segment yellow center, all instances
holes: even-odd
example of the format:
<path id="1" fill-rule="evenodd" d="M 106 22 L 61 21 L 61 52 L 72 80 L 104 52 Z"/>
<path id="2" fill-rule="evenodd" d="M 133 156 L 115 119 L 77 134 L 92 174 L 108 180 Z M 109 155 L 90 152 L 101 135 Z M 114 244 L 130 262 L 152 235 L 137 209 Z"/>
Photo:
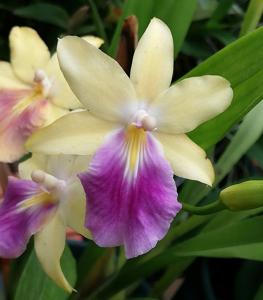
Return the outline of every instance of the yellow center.
<path id="1" fill-rule="evenodd" d="M 50 205 L 55 204 L 57 203 L 57 199 L 50 193 L 44 192 L 42 192 L 20 203 L 19 207 L 21 210 L 25 210 L 31 208 L 35 206 L 40 206 L 38 205 L 46 206 Z"/>
<path id="2" fill-rule="evenodd" d="M 13 111 L 15 114 L 19 114 L 22 112 L 30 105 L 35 101 L 40 100 L 38 99 L 43 98 L 43 89 L 41 85 L 39 84 L 35 84 L 35 85 L 32 90 L 32 91 L 28 96 L 24 98 L 20 101 L 13 107 Z"/>
<path id="3" fill-rule="evenodd" d="M 126 132 L 126 142 L 127 160 L 127 164 L 126 168 L 133 173 L 136 173 L 139 164 L 140 158 L 140 154 L 142 154 L 146 141 L 146 132 L 143 128 L 137 127 L 134 125 L 129 125 Z"/>
<path id="4" fill-rule="evenodd" d="M 53 85 L 53 81 L 48 78 L 48 77 L 44 71 L 40 69 L 39 69 L 37 70 L 36 70 L 32 88 L 31 93 L 26 97 L 22 99 L 14 106 L 13 111 L 14 113 L 19 114 L 22 112 L 30 105 L 34 102 L 39 100 L 40 99 L 47 98 L 50 96 Z"/>

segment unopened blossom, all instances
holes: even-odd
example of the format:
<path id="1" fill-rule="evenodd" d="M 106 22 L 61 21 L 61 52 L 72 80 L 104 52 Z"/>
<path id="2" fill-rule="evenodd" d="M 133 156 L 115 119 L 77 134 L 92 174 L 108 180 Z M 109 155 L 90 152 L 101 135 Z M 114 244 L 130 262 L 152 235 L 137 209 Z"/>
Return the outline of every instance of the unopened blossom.
<path id="1" fill-rule="evenodd" d="M 130 79 L 117 62 L 90 44 L 83 42 L 80 38 L 71 36 L 63 38 L 58 44 L 58 57 L 61 69 L 70 87 L 87 111 L 73 113 L 62 118 L 32 136 L 27 143 L 28 149 L 35 151 L 49 153 L 85 154 L 94 155 L 86 172 L 79 175 L 87 196 L 86 226 L 91 230 L 94 241 L 101 246 L 108 247 L 124 245 L 127 258 L 138 256 L 152 249 L 160 239 L 164 237 L 168 230 L 171 222 L 181 208 L 181 204 L 177 201 L 177 193 L 172 174 L 185 178 L 199 181 L 212 186 L 214 179 L 214 171 L 211 163 L 202 149 L 188 138 L 186 134 L 204 122 L 223 112 L 231 103 L 233 93 L 228 81 L 220 76 L 204 76 L 185 79 L 169 87 L 172 79 L 173 69 L 173 42 L 170 30 L 161 20 L 155 18 L 151 22 L 139 42 L 133 57 Z"/>
<path id="2" fill-rule="evenodd" d="M 81 107 L 82 106 L 71 91 L 59 68 L 56 52 L 52 57 L 47 47 L 35 30 L 27 27 L 13 27 L 9 36 L 11 54 L 10 52 L 11 59 L 10 63 L 0 60 L 0 161 L 5 162 L 11 162 L 17 160 L 25 153 L 24 144 L 25 140 L 38 128 L 48 125 L 58 118 L 67 113 L 72 109 Z M 91 43 L 98 47 L 103 43 L 101 39 L 92 36 L 84 38 Z"/>
<path id="3" fill-rule="evenodd" d="M 64 276 L 60 264 L 60 260 L 65 246 L 66 232 L 66 228 L 69 227 L 86 237 L 90 237 L 88 230 L 84 227 L 85 215 L 85 194 L 81 184 L 76 175 L 81 170 L 87 169 L 88 159 L 86 156 L 62 156 L 64 155 L 46 157 L 41 155 L 33 155 L 33 157 L 25 162 L 19 165 L 19 172 L 22 179 L 10 177 L 3 201 L 0 205 L 0 257 L 9 258 L 15 258 L 21 255 L 25 250 L 30 237 L 34 234 L 34 242 L 36 254 L 45 272 L 61 287 L 72 293 L 72 288 Z"/>

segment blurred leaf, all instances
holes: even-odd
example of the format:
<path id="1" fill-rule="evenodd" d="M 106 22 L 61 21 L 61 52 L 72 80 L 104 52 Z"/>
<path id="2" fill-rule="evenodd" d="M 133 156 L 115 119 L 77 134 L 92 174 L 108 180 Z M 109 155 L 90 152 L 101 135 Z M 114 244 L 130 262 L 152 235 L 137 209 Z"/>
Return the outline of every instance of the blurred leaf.
<path id="1" fill-rule="evenodd" d="M 105 29 L 104 30 L 104 25 L 99 13 L 99 12 L 95 3 L 93 0 L 88 0 L 88 2 L 90 6 L 94 22 L 95 25 L 97 29 L 98 34 L 104 41 L 103 48 L 107 48 L 108 46 L 108 40 Z"/>
<path id="2" fill-rule="evenodd" d="M 263 264 L 262 262 L 254 261 L 244 261 L 238 271 L 237 275 L 235 279 L 235 300 L 249 300 L 253 299 L 262 281 L 263 275 Z"/>
<path id="3" fill-rule="evenodd" d="M 15 296 L 15 300 L 20 300 L 24 299 L 31 300 L 41 299 L 48 300 L 63 300 L 68 298 L 69 294 L 60 288 L 45 274 L 40 265 L 37 259 L 34 251 L 32 251 L 25 265 L 20 277 L 17 288 Z M 75 261 L 68 247 L 66 245 L 61 261 L 62 268 L 64 273 L 66 277 L 73 286 L 76 280 L 76 268 Z"/>
<path id="4" fill-rule="evenodd" d="M 231 7 L 234 1 L 235 0 L 222 0 L 218 2 L 218 6 L 217 7 L 213 13 L 209 22 L 212 22 L 219 21 L 227 14 Z"/>
<path id="5" fill-rule="evenodd" d="M 156 1 L 156 5 L 154 9 L 154 14 L 161 19 L 167 24 L 171 31 L 173 36 L 175 56 L 177 55 L 180 50 L 186 35 L 189 27 L 192 21 L 193 17 L 197 4 L 197 0 L 167 0 L 164 5 L 163 1 Z"/>
<path id="6" fill-rule="evenodd" d="M 18 8 L 13 11 L 14 15 L 21 17 L 30 19 L 38 21 L 55 25 L 62 28 L 63 29 L 67 29 L 68 25 L 69 17 L 67 12 L 61 7 L 57 5 L 46 3 L 36 3 L 30 5 Z"/>
<path id="7" fill-rule="evenodd" d="M 237 132 L 226 149 L 223 154 L 218 161 L 216 165 L 217 174 L 216 183 L 220 182 L 240 159 L 249 149 L 260 137 L 263 133 L 263 101 L 261 101 L 254 109 L 249 112 L 240 126 Z"/>
<path id="8" fill-rule="evenodd" d="M 191 258 L 178 258 L 175 262 L 174 260 L 173 264 L 166 269 L 164 274 L 155 284 L 153 288 L 153 295 L 161 296 L 169 286 L 173 282 L 180 276 L 181 276 L 183 271 L 190 265 L 194 262 L 194 258 L 190 257 Z"/>
<path id="9" fill-rule="evenodd" d="M 219 31 L 215 31 L 211 32 L 211 35 L 216 38 L 222 43 L 225 45 L 227 45 L 235 41 L 236 38 L 231 32 L 223 30 L 217 30 Z"/>
<path id="10" fill-rule="evenodd" d="M 254 298 L 252 299 L 255 300 L 262 300 L 263 298 L 263 281 L 259 288 Z"/>
<path id="11" fill-rule="evenodd" d="M 195 57 L 199 59 L 205 59 L 211 55 L 213 54 L 213 53 L 209 47 L 205 44 L 201 44 L 199 39 L 196 41 L 188 39 L 184 41 L 181 51 L 182 51 L 182 53 L 186 54 L 186 55 Z"/>
<path id="12" fill-rule="evenodd" d="M 247 154 L 251 160 L 258 164 L 260 168 L 261 167 L 263 170 L 263 137 L 261 137 L 257 143 L 251 147 Z"/>
<path id="13" fill-rule="evenodd" d="M 193 19 L 194 21 L 199 20 L 205 19 L 211 17 L 212 14 L 216 8 L 218 4 L 217 0 L 198 0 L 197 2 L 197 6 L 195 11 Z"/>
<path id="14" fill-rule="evenodd" d="M 243 116 L 253 108 L 263 97 L 263 87 L 262 83 L 263 73 L 263 28 L 260 28 L 229 45 L 206 60 L 184 76 L 184 78 L 209 74 L 221 75 L 230 81 L 234 92 L 234 98 L 230 107 L 225 112 L 203 124 L 189 134 L 192 139 L 201 146 L 206 149 L 210 147 L 220 140 L 233 125 L 241 120 Z"/>
<path id="15" fill-rule="evenodd" d="M 249 5 L 247 10 L 241 27 L 240 36 L 244 35 L 253 30 L 257 27 L 258 22 L 259 22 L 263 12 L 263 1 L 261 0 L 250 0 Z"/>
<path id="16" fill-rule="evenodd" d="M 90 240 L 85 250 L 81 256 L 78 262 L 77 269 L 78 278 L 76 286 L 79 291 L 77 294 L 72 294 L 72 297 L 69 299 L 82 299 L 86 297 L 84 296 L 89 294 L 91 290 L 95 289 L 99 286 L 100 282 L 104 280 L 106 273 L 108 269 L 108 263 L 112 255 L 112 249 L 99 247 L 92 242 Z"/>

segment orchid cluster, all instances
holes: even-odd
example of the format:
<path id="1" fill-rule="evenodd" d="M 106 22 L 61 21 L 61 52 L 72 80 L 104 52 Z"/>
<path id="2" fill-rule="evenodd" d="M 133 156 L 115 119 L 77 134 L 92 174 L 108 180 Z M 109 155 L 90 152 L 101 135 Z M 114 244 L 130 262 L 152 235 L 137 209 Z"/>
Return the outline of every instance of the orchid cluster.
<path id="1" fill-rule="evenodd" d="M 16 257 L 22 254 L 30 237 L 34 235 L 36 254 L 46 273 L 62 287 L 70 292 L 72 288 L 64 277 L 59 262 L 64 248 L 66 227 L 70 227 L 102 247 L 124 246 L 126 257 L 132 258 L 150 251 L 166 234 L 171 223 L 181 208 L 173 175 L 198 181 L 211 186 L 214 180 L 213 167 L 205 152 L 186 135 L 196 127 L 226 110 L 231 103 L 233 93 L 228 81 L 220 76 L 210 75 L 185 79 L 170 86 L 173 73 L 173 40 L 170 30 L 161 20 L 154 18 L 141 38 L 135 51 L 129 78 L 117 62 L 98 49 L 103 41 L 94 37 L 81 38 L 74 36 L 67 36 L 59 40 L 57 51 L 51 58 L 47 47 L 33 29 L 14 27 L 10 33 L 11 63 L 0 62 L 0 161 L 7 162 L 17 160 L 27 151 L 33 153 L 32 157 L 19 165 L 20 179 L 11 176 L 0 210 L 0 257 Z"/>

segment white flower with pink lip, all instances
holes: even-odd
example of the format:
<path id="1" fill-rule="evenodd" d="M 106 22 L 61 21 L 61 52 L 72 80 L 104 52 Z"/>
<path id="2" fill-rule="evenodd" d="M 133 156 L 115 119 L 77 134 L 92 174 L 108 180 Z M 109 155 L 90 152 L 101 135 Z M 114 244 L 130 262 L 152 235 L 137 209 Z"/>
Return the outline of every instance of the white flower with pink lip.
<path id="1" fill-rule="evenodd" d="M 90 238 L 90 232 L 84 227 L 85 215 L 85 194 L 80 182 L 77 177 L 77 173 L 81 170 L 85 170 L 88 165 L 89 158 L 85 156 L 66 156 L 62 155 L 52 156 L 34 155 L 31 159 L 19 164 L 19 174 L 22 179 L 11 177 L 9 179 L 3 201 L 0 206 L 0 257 L 9 258 L 15 258 L 21 255 L 25 250 L 28 242 L 32 235 L 34 235 L 34 246 L 36 254 L 45 272 L 62 288 L 71 293 L 73 289 L 65 277 L 60 265 L 60 260 L 65 246 L 66 236 L 66 228 L 69 227 L 86 237 Z"/>
<path id="2" fill-rule="evenodd" d="M 158 241 L 164 237 L 168 230 L 171 222 L 181 208 L 181 204 L 177 200 L 177 193 L 172 174 L 212 185 L 214 178 L 214 170 L 204 151 L 187 137 L 186 133 L 191 131 L 204 122 L 223 112 L 231 104 L 233 92 L 228 81 L 220 76 L 209 75 L 185 79 L 170 87 L 173 71 L 173 40 L 170 30 L 161 20 L 154 18 L 149 25 L 139 42 L 134 54 L 130 78 L 125 73 L 117 62 L 93 46 L 76 37 L 66 37 L 59 41 L 57 51 L 61 69 L 70 87 L 87 111 L 73 113 L 63 117 L 35 134 L 27 141 L 28 150 L 53 154 L 58 153 L 86 155 L 94 155 L 87 171 L 79 175 L 87 196 L 86 226 L 90 229 L 94 240 L 98 245 L 108 247 L 124 245 L 127 258 L 131 258 L 145 253 L 154 247 Z"/>
<path id="3" fill-rule="evenodd" d="M 28 27 L 13 27 L 9 35 L 11 55 L 11 63 L 0 61 L 0 161 L 5 162 L 11 162 L 17 160 L 25 153 L 24 142 L 36 129 L 48 125 L 58 118 L 69 112 L 69 109 L 74 109 L 82 106 L 71 91 L 59 68 L 56 52 L 52 57 L 47 47 L 35 30 Z M 84 38 L 98 47 L 103 43 L 101 39 L 92 36 Z"/>

